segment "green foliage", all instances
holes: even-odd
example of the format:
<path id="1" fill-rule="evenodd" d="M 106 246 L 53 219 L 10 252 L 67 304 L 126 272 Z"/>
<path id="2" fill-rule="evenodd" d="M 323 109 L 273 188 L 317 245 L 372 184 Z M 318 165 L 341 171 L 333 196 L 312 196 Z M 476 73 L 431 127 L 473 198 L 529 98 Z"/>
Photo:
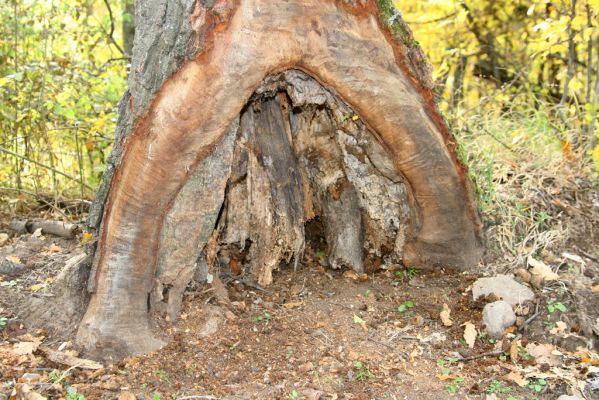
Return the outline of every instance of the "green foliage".
<path id="1" fill-rule="evenodd" d="M 360 361 L 356 361 L 354 365 L 354 367 L 357 372 L 356 376 L 356 380 L 361 381 L 371 380 L 374 379 L 374 376 L 367 365 Z"/>
<path id="2" fill-rule="evenodd" d="M 84 395 L 75 391 L 73 392 L 68 392 L 66 398 L 66 400 L 86 400 Z"/>
<path id="3" fill-rule="evenodd" d="M 47 191 L 62 194 L 89 197 L 98 183 L 113 139 L 116 116 L 116 106 L 126 87 L 126 58 L 115 44 L 120 40 L 120 30 L 113 33 L 114 42 L 110 37 L 111 26 L 120 27 L 123 16 L 121 0 L 112 0 L 113 22 L 103 1 L 77 0 L 69 2 L 52 2 L 37 0 L 0 2 L 0 15 L 3 22 L 0 43 L 0 186 Z M 68 178 L 55 171 L 67 174 Z M 50 168 L 41 167 L 38 162 Z"/>
<path id="4" fill-rule="evenodd" d="M 548 302 L 547 307 L 549 313 L 554 313 L 558 311 L 562 313 L 566 312 L 567 311 L 567 307 L 562 303 L 551 300 L 551 301 Z"/>
<path id="5" fill-rule="evenodd" d="M 4 317 L 0 317 L 0 331 L 5 329 L 8 323 L 8 318 Z"/>
<path id="6" fill-rule="evenodd" d="M 254 322 L 267 322 L 271 320 L 272 316 L 271 314 L 265 311 L 263 314 L 255 316 L 254 318 Z"/>
<path id="7" fill-rule="evenodd" d="M 295 389 L 290 393 L 289 397 L 288 395 L 289 400 L 298 400 L 299 398 L 299 393 Z"/>
<path id="8" fill-rule="evenodd" d="M 541 392 L 546 385 L 547 385 L 547 381 L 544 379 L 536 379 L 529 383 L 527 387 L 537 393 Z"/>
<path id="9" fill-rule="evenodd" d="M 413 301 L 409 300 L 406 301 L 399 305 L 398 310 L 400 313 L 404 313 L 408 311 L 410 309 L 414 307 L 414 305 Z"/>
<path id="10" fill-rule="evenodd" d="M 452 382 L 447 385 L 446 389 L 449 394 L 455 394 L 459 391 L 460 385 L 464 380 L 464 377 L 460 376 L 459 376 L 452 380 Z"/>
<path id="11" fill-rule="evenodd" d="M 508 393 L 512 390 L 511 389 L 501 382 L 496 380 L 493 380 L 489 385 L 487 388 L 486 392 L 490 394 L 493 393 L 497 393 L 504 394 Z"/>

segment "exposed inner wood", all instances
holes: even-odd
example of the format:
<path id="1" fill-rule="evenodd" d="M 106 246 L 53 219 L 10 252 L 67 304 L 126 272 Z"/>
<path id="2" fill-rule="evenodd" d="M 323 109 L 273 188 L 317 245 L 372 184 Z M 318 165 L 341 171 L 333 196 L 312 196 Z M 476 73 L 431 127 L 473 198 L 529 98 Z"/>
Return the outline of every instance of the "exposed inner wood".
<path id="1" fill-rule="evenodd" d="M 248 235 L 261 243 L 277 243 L 273 253 L 295 263 L 303 243 L 302 226 L 296 223 L 313 215 L 341 215 L 338 226 L 329 223 L 326 230 L 356 232 L 356 209 L 364 210 L 362 195 L 388 190 L 385 179 L 396 183 L 400 173 L 410 187 L 416 216 L 410 232 L 401 234 L 402 224 L 386 214 L 386 207 L 373 201 L 371 217 L 360 218 L 364 243 L 361 265 L 371 252 L 390 252 L 401 246 L 406 265 L 468 267 L 477 262 L 481 252 L 480 225 L 462 167 L 458 163 L 441 120 L 411 77 L 402 68 L 400 48 L 379 24 L 375 3 L 362 0 L 356 8 L 341 1 L 299 0 L 276 2 L 261 0 L 230 1 L 226 19 L 210 28 L 198 19 L 199 28 L 210 31 L 211 44 L 164 83 L 150 109 L 127 140 L 122 159 L 114 175 L 106 204 L 91 285 L 92 297 L 78 333 L 78 341 L 91 353 L 104 358 L 147 352 L 163 344 L 152 335 L 148 318 L 148 294 L 155 305 L 166 302 L 165 310 L 175 316 L 178 306 L 174 295 L 194 269 L 186 260 L 189 249 L 198 250 L 212 222 L 241 210 L 229 210 L 232 198 L 252 195 L 256 190 L 271 194 L 271 204 L 260 211 L 264 217 L 273 217 L 272 232 L 256 232 L 248 226 Z M 223 153 L 212 161 L 218 165 L 230 154 L 236 158 L 243 150 L 227 150 L 226 143 L 240 116 L 240 129 L 247 125 L 244 121 L 254 118 L 255 126 L 273 128 L 282 124 L 288 138 L 307 113 L 279 120 L 271 112 L 249 114 L 244 107 L 266 76 L 294 67 L 306 72 L 352 107 L 376 139 L 376 144 L 390 155 L 382 162 L 377 155 L 370 157 L 371 166 L 381 172 L 378 184 L 360 180 L 367 171 L 368 145 L 360 145 L 361 138 L 348 132 L 333 135 L 337 147 L 326 147 L 332 139 L 322 134 L 321 154 L 310 158 L 310 140 L 290 138 L 298 167 L 294 179 L 301 179 L 302 191 L 289 183 L 271 179 L 281 172 L 269 167 L 257 151 L 270 152 L 284 143 L 284 136 L 265 144 L 256 132 L 247 138 L 247 168 L 251 177 L 244 185 L 229 184 L 226 211 L 217 207 L 219 194 L 227 188 L 225 174 L 216 170 L 207 193 L 200 191 L 206 226 L 189 236 L 176 225 L 169 227 L 169 218 L 197 218 L 197 211 L 178 204 L 192 177 L 218 151 Z M 363 240 L 358 233 L 331 240 L 331 264 L 345 264 L 360 269 L 360 250 L 346 251 L 349 241 Z M 330 126 L 337 128 L 339 119 L 316 107 L 314 114 L 323 132 Z M 275 266 L 268 254 L 251 254 L 261 246 L 251 246 L 247 254 L 250 264 Z M 164 232 L 184 236 L 189 248 L 182 251 L 170 246 Z M 386 223 L 384 232 L 397 231 L 396 242 L 390 243 L 387 235 L 382 235 L 370 218 Z M 257 281 L 269 282 L 271 270 L 251 267 Z M 348 184 L 329 185 L 334 170 L 344 172 Z M 182 273 L 172 274 L 170 259 L 181 260 Z M 259 106 L 267 110 L 283 106 L 278 95 L 279 103 L 265 102 Z M 219 242 L 215 241 L 206 263 L 214 261 Z M 301 92 L 295 99 L 288 93 L 294 107 L 301 107 Z M 278 246 L 276 230 L 289 236 Z M 303 205 L 302 214 L 294 206 L 301 193 Z M 323 183 L 312 186 L 307 195 L 306 179 Z M 173 255 L 160 261 L 163 246 Z M 283 219 L 271 213 L 275 210 L 285 210 Z M 390 192 L 389 198 L 402 198 Z M 222 227 L 225 236 L 230 225 Z"/>
<path id="2" fill-rule="evenodd" d="M 206 280 L 207 275 L 225 271 L 237 275 L 243 274 L 263 287 L 271 283 L 273 271 L 282 264 L 292 264 L 295 269 L 302 261 L 305 244 L 305 225 L 316 217 L 323 224 L 327 246 L 321 246 L 331 268 L 349 267 L 359 272 L 364 272 L 365 257 L 373 259 L 384 258 L 389 262 L 400 262 L 408 226 L 416 222 L 415 215 L 410 216 L 409 196 L 403 178 L 396 172 L 390 155 L 348 106 L 312 78 L 299 70 L 291 70 L 267 78 L 244 109 L 238 122 L 232 125 L 224 139 L 207 158 L 200 163 L 176 198 L 163 223 L 155 284 L 152 294 L 152 310 L 167 313 L 171 320 L 178 318 L 183 292 L 195 271 L 200 280 Z M 211 258 L 204 249 L 211 235 L 215 235 L 216 245 Z"/>

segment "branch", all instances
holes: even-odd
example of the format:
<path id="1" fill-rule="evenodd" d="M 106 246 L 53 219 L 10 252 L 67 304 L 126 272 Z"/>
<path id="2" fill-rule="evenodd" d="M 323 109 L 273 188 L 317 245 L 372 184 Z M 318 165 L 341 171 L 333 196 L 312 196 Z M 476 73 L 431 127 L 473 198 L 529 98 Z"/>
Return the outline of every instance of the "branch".
<path id="1" fill-rule="evenodd" d="M 108 0 L 104 0 L 104 4 L 105 4 L 109 14 L 110 24 L 110 31 L 108 34 L 109 38 L 111 41 L 119 51 L 121 54 L 125 54 L 125 53 L 118 43 L 115 40 L 113 36 L 115 30 L 115 26 L 114 21 L 112 10 Z"/>
<path id="2" fill-rule="evenodd" d="M 82 185 L 92 191 L 92 192 L 96 190 L 87 184 L 79 179 L 57 169 L 53 167 L 47 165 L 40 162 L 14 152 L 1 146 L 0 147 L 0 152 L 2 152 L 37 165 L 63 176 L 69 179 Z"/>

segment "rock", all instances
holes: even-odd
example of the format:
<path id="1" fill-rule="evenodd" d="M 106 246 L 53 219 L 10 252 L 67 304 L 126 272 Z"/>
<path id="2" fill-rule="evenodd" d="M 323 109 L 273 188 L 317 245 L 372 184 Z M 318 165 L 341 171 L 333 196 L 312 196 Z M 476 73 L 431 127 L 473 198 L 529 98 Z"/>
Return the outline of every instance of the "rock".
<path id="1" fill-rule="evenodd" d="M 581 400 L 583 399 L 577 396 L 563 395 L 560 396 L 556 399 L 559 400 Z"/>
<path id="2" fill-rule="evenodd" d="M 521 304 L 527 301 L 532 301 L 534 298 L 534 293 L 527 287 L 515 281 L 512 276 L 504 275 L 498 275 L 494 277 L 480 278 L 474 282 L 472 290 L 473 298 L 475 301 L 481 297 L 487 296 L 493 294 L 511 305 Z"/>
<path id="3" fill-rule="evenodd" d="M 0 274 L 10 277 L 16 277 L 20 275 L 25 271 L 25 267 L 23 264 L 11 261 L 12 260 L 4 259 L 0 261 Z"/>
<path id="4" fill-rule="evenodd" d="M 486 305 L 483 310 L 483 322 L 490 337 L 498 339 L 502 337 L 504 330 L 516 322 L 516 316 L 511 305 L 506 301 L 500 300 Z"/>

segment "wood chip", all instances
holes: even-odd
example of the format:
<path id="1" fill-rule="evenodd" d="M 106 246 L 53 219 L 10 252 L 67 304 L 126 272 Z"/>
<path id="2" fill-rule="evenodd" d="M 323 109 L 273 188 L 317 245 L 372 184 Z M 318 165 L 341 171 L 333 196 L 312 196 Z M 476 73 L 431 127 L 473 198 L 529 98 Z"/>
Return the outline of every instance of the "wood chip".
<path id="1" fill-rule="evenodd" d="M 73 367 L 84 369 L 96 370 L 104 368 L 103 365 L 95 361 L 72 356 L 62 352 L 52 350 L 44 346 L 40 346 L 39 348 L 45 355 L 47 359 L 56 363 L 67 365 Z"/>
<path id="2" fill-rule="evenodd" d="M 453 321 L 450 319 L 450 315 L 451 311 L 449 307 L 445 302 L 443 305 L 443 309 L 440 313 L 440 318 L 444 326 L 449 327 L 453 325 Z"/>

